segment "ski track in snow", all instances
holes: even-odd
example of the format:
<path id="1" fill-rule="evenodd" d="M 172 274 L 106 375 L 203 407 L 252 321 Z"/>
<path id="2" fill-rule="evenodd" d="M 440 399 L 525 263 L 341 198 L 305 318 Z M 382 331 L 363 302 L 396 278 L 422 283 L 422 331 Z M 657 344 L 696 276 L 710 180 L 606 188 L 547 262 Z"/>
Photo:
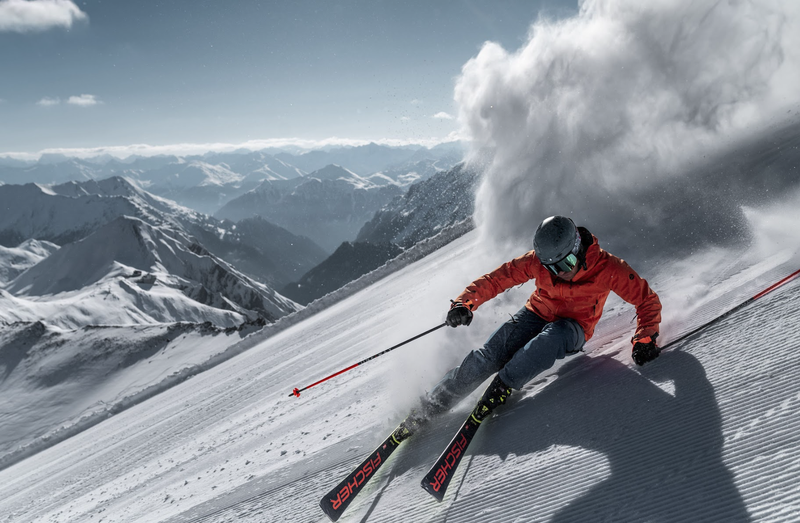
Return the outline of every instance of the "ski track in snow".
<path id="1" fill-rule="evenodd" d="M 644 368 L 636 368 L 629 360 L 632 310 L 611 299 L 587 355 L 573 356 L 530 384 L 480 430 L 440 505 L 419 487 L 420 480 L 468 413 L 475 394 L 401 447 L 342 516 L 340 522 L 463 521 L 795 521 L 800 513 L 800 489 L 796 485 L 800 456 L 800 364 L 794 356 L 800 332 L 800 280 L 794 281 L 681 343 Z M 392 429 L 418 396 L 521 304 L 533 285 L 515 289 L 482 307 L 470 329 L 444 329 L 303 393 L 300 398 L 288 397 L 292 388 L 304 386 L 433 326 L 443 315 L 441 304 L 464 286 L 464 276 L 451 274 L 454 263 L 475 251 L 477 235 L 472 232 L 436 252 L 262 342 L 230 360 L 0 472 L 0 523 L 103 521 L 229 522 L 327 521 L 317 502 Z M 687 319 L 665 320 L 663 344 L 734 306 L 796 269 L 797 255 L 759 263 L 728 263 L 698 309 Z M 652 282 L 666 300 L 679 301 L 681 288 L 666 275 Z M 487 270 L 503 260 L 486 260 Z"/>

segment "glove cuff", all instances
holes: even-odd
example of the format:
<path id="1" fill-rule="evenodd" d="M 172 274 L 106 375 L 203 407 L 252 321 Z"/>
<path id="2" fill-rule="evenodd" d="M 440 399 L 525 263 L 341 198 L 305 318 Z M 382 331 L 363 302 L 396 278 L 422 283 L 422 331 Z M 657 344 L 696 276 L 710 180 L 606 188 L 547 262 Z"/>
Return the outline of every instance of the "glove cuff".
<path id="1" fill-rule="evenodd" d="M 651 335 L 647 336 L 640 337 L 634 336 L 631 341 L 633 345 L 640 343 L 646 344 L 650 343 L 654 343 L 659 335 L 660 334 L 656 332 Z"/>

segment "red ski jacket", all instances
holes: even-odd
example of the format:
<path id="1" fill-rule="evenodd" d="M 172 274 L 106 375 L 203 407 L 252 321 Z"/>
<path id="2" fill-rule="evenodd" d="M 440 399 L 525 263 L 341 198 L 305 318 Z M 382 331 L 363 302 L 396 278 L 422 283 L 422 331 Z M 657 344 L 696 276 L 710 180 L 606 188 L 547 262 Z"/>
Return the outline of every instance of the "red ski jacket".
<path id="1" fill-rule="evenodd" d="M 656 334 L 661 318 L 661 304 L 657 295 L 649 286 L 646 280 L 640 277 L 625 261 L 601 249 L 595 236 L 591 235 L 592 241 L 586 252 L 585 262 L 587 269 L 581 268 L 571 281 L 560 280 L 550 273 L 539 260 L 534 251 L 530 251 L 472 282 L 456 299 L 474 311 L 482 304 L 508 289 L 534 279 L 536 283 L 536 289 L 527 300 L 526 307 L 547 321 L 554 321 L 560 318 L 570 318 L 578 322 L 584 330 L 586 340 L 590 340 L 601 317 L 603 308 L 609 294 L 612 290 L 622 299 L 636 307 L 638 325 L 633 341 Z"/>

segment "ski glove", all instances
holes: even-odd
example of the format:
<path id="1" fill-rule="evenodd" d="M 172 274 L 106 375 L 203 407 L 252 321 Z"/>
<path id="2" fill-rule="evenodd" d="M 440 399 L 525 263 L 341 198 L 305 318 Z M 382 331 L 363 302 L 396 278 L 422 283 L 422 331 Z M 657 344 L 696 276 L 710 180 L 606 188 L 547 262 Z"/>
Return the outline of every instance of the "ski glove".
<path id="1" fill-rule="evenodd" d="M 658 336 L 658 332 L 652 335 L 635 341 L 632 350 L 632 358 L 637 365 L 641 366 L 648 362 L 653 360 L 658 357 L 660 350 L 657 346 L 655 341 Z"/>
<path id="2" fill-rule="evenodd" d="M 452 302 L 451 307 L 447 314 L 446 321 L 447 325 L 451 327 L 456 327 L 460 325 L 464 325 L 469 326 L 473 317 L 473 312 L 461 302 Z"/>

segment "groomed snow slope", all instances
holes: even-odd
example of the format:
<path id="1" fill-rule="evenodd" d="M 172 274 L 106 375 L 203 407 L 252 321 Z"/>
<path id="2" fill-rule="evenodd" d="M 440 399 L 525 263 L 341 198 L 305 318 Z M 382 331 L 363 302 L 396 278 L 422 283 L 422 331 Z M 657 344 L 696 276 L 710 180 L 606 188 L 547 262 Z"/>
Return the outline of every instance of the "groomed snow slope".
<path id="1" fill-rule="evenodd" d="M 800 467 L 800 364 L 795 356 L 800 332 L 800 280 L 795 280 L 688 340 L 641 369 L 629 360 L 632 310 L 612 299 L 587 354 L 572 358 L 514 395 L 512 403 L 482 427 L 441 505 L 419 488 L 419 481 L 469 411 L 473 397 L 399 449 L 339 521 L 516 521 L 795 521 L 800 511 L 800 488 L 795 484 Z M 303 393 L 299 399 L 287 396 L 294 386 L 301 387 L 439 323 L 447 303 L 469 280 L 503 261 L 498 255 L 479 256 L 478 235 L 472 232 L 439 251 L 273 337 L 229 361 L 26 460 L 0 472 L 0 522 L 159 521 L 328 521 L 318 507 L 319 500 L 392 429 L 418 396 L 521 305 L 533 284 L 516 288 L 480 308 L 470 328 L 443 329 Z M 725 257 L 724 253 L 709 253 L 691 263 L 664 265 L 649 279 L 665 301 L 664 343 L 739 303 L 800 266 L 797 251 L 779 251 L 764 259 Z M 470 274 L 454 274 L 454 267 L 468 266 Z"/>

